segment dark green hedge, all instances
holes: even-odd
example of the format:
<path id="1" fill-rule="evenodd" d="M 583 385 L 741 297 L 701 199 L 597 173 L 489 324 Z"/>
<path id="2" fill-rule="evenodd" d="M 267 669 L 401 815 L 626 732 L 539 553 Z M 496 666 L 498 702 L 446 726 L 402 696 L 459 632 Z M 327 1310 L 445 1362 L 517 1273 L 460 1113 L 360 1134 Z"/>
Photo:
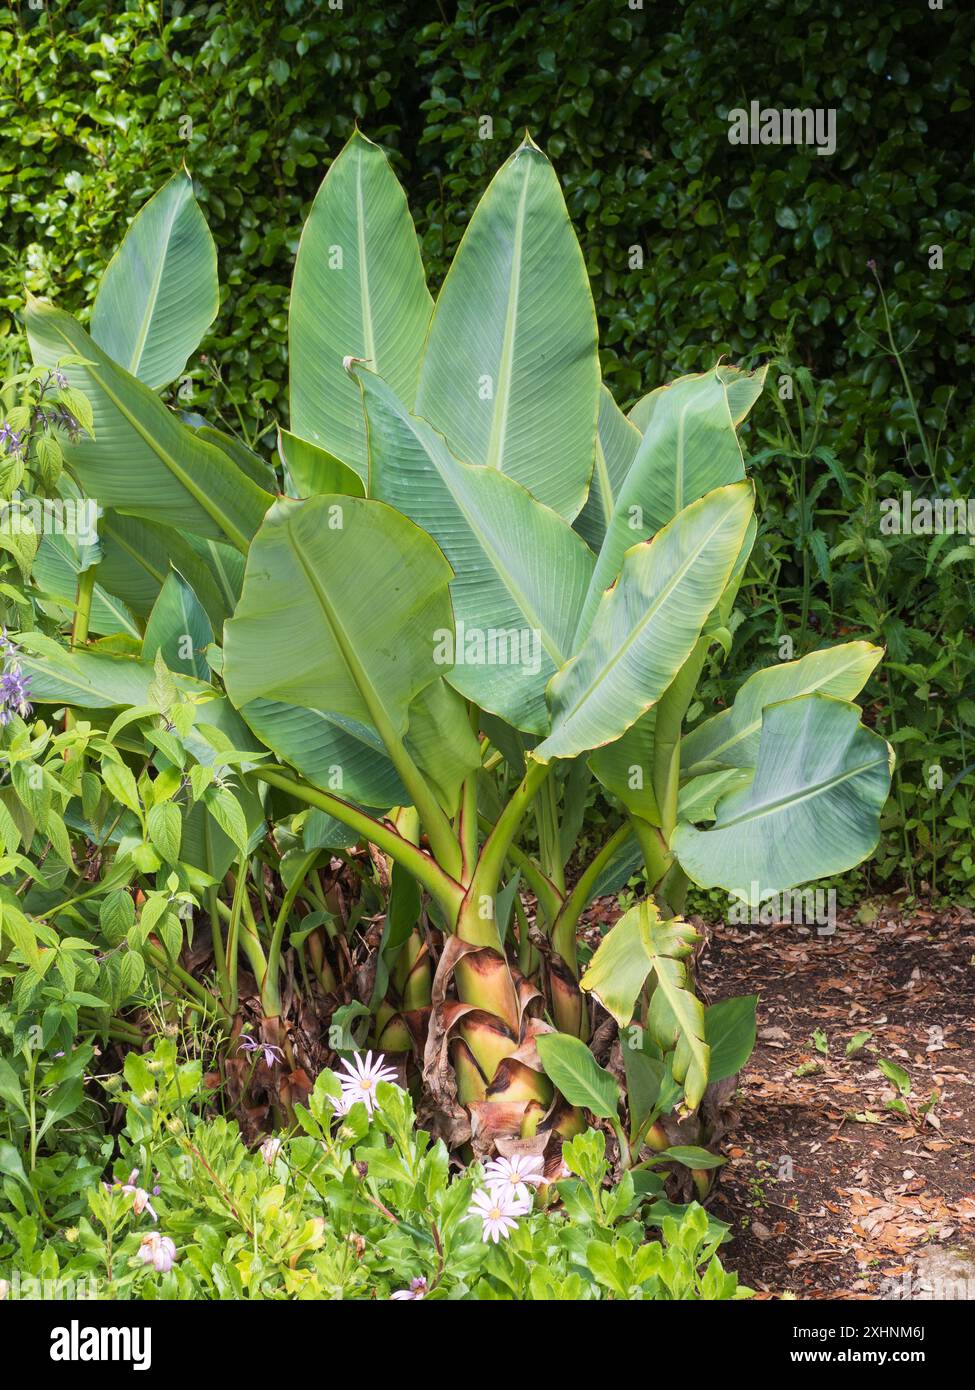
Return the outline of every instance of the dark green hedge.
<path id="1" fill-rule="evenodd" d="M 798 649 L 854 631 L 886 641 L 893 662 L 887 688 L 877 688 L 877 722 L 895 728 L 902 769 L 881 867 L 972 879 L 970 775 L 974 741 L 971 560 L 917 538 L 878 539 L 878 499 L 901 489 L 971 492 L 975 189 L 971 171 L 974 10 L 954 0 L 872 0 L 866 7 L 839 0 L 642 0 L 549 0 L 543 4 L 379 4 L 375 0 L 189 3 L 49 2 L 40 13 L 22 3 L 0 19 L 0 323 L 12 356 L 18 349 L 17 313 L 23 286 L 83 309 L 129 215 L 185 158 L 220 248 L 224 305 L 195 376 L 194 407 L 218 412 L 252 438 L 286 410 L 286 312 L 293 257 L 308 202 L 355 121 L 390 150 L 409 193 L 432 279 L 440 280 L 480 191 L 527 127 L 556 162 L 592 276 L 607 376 L 623 404 L 681 371 L 703 369 L 721 352 L 746 363 L 772 357 L 775 375 L 812 373 L 806 406 L 785 404 L 793 439 L 768 398 L 748 438 L 764 455 L 759 476 L 766 516 L 749 585 L 752 651 L 771 661 L 782 634 L 798 634 Z M 837 110 L 837 150 L 827 158 L 806 147 L 731 145 L 726 113 L 755 99 L 764 107 L 828 107 Z M 888 345 L 871 261 L 876 265 L 928 445 L 925 450 L 901 370 Z M 926 786 L 932 764 L 942 766 L 949 792 Z M 943 268 L 930 267 L 931 246 L 943 247 Z M 630 269 L 631 247 L 642 251 L 643 268 Z"/>
<path id="2" fill-rule="evenodd" d="M 869 260 L 876 261 L 906 337 L 917 333 L 909 363 L 932 423 L 952 385 L 958 423 L 969 413 L 975 297 L 970 293 L 975 231 L 970 99 L 975 16 L 950 0 L 941 12 L 901 0 L 874 0 L 870 6 L 756 0 L 629 6 L 627 0 L 444 6 L 447 18 L 423 25 L 423 5 L 310 3 L 124 4 L 82 0 L 0 19 L 0 202 L 4 309 L 15 311 L 22 282 L 77 309 L 85 305 L 126 217 L 184 158 L 192 169 L 221 250 L 226 305 L 211 347 L 248 418 L 281 399 L 287 294 L 295 243 L 308 202 L 354 119 L 398 154 L 434 279 L 440 277 L 480 190 L 528 125 L 557 163 L 593 277 L 608 376 L 623 400 L 725 351 L 735 358 L 762 356 L 789 337 L 798 360 L 839 384 L 841 410 L 856 430 L 864 419 L 893 448 L 910 424 L 895 370 L 860 328 L 878 329 Z M 837 151 L 828 159 L 807 148 L 730 145 L 726 112 L 754 98 L 768 106 L 829 106 L 837 110 Z M 944 247 L 944 270 L 928 269 L 928 246 Z M 634 245 L 643 253 L 643 269 L 627 268 Z M 493 139 L 479 139 L 479 121 L 493 120 Z"/>

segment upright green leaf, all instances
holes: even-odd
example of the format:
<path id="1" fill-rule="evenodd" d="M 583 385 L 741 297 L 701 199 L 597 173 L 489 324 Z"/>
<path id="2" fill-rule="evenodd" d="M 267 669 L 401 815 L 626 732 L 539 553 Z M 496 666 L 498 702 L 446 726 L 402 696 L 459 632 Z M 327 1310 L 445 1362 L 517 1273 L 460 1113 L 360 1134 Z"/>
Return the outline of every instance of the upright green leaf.
<path id="1" fill-rule="evenodd" d="M 752 487 L 744 482 L 717 489 L 687 507 L 652 539 L 628 550 L 618 582 L 604 597 L 581 649 L 553 679 L 548 690 L 553 712 L 552 732 L 533 752 L 540 761 L 591 751 L 621 736 L 661 696 L 691 652 L 732 571 L 751 516 L 753 502 Z"/>
<path id="2" fill-rule="evenodd" d="M 464 461 L 497 469 L 516 479 L 538 499 L 571 521 L 584 505 L 593 465 L 600 383 L 596 321 L 585 265 L 554 170 L 542 152 L 527 138 L 496 175 L 474 213 L 440 293 L 432 322 L 417 393 L 416 410 L 444 435 L 452 452 Z"/>
<path id="3" fill-rule="evenodd" d="M 717 802 L 715 826 L 704 831 L 682 821 L 671 838 L 671 847 L 690 879 L 704 887 L 720 886 L 752 905 L 777 892 L 854 867 L 871 853 L 879 840 L 879 816 L 888 795 L 893 754 L 884 739 L 861 724 L 859 707 L 816 692 L 769 706 L 764 711 L 754 778 L 747 787 L 730 793 Z"/>
<path id="4" fill-rule="evenodd" d="M 66 533 L 49 532 L 43 535 L 32 566 L 32 583 L 42 594 L 70 611 L 74 609 L 79 575 L 90 566 L 84 562 L 74 537 Z M 89 632 L 104 636 L 123 633 L 138 639 L 140 635 L 139 627 L 125 604 L 96 582 L 92 593 Z"/>
<path id="5" fill-rule="evenodd" d="M 216 315 L 219 305 L 216 247 L 204 217 L 194 197 L 191 177 L 184 168 L 166 183 L 137 214 L 101 280 L 91 315 L 91 336 L 110 358 L 156 390 L 178 377 Z"/>
<path id="6" fill-rule="evenodd" d="M 410 414 L 383 380 L 366 371 L 359 375 L 369 424 L 370 492 L 407 515 L 438 542 L 455 574 L 450 587 L 457 627 L 443 637 L 442 652 L 450 683 L 467 697 L 521 729 L 540 734 L 547 731 L 550 719 L 545 700 L 545 685 L 569 657 L 576 621 L 592 569 L 593 557 L 584 542 L 558 514 L 536 502 L 522 486 L 495 470 L 459 462 L 451 453 L 442 436 L 423 420 Z"/>
<path id="7" fill-rule="evenodd" d="M 102 556 L 98 573 L 98 584 L 138 615 L 147 618 L 172 567 L 178 570 L 192 586 L 216 632 L 236 604 L 236 595 L 224 582 L 221 563 L 217 558 L 232 555 L 243 563 L 239 552 L 218 542 L 199 542 L 199 551 L 193 543 L 195 538 L 183 536 L 171 527 L 157 525 L 141 517 L 127 516 L 115 511 L 107 511 L 98 522 Z"/>
<path id="8" fill-rule="evenodd" d="M 364 495 L 363 483 L 358 474 L 327 452 L 315 445 L 286 430 L 278 429 L 278 452 L 294 491 L 293 496 L 304 498 L 324 493 L 344 493 L 357 496 Z"/>
<path id="9" fill-rule="evenodd" d="M 599 1066 L 588 1047 L 577 1038 L 557 1032 L 539 1034 L 535 1040 L 540 1060 L 546 1074 L 570 1105 L 583 1106 L 598 1117 L 608 1119 L 617 1117 L 619 1101 L 619 1086 L 613 1074 Z"/>
<path id="10" fill-rule="evenodd" d="M 665 1042 L 669 1046 L 678 1043 L 673 1065 L 675 1078 L 683 1082 L 688 1105 L 698 1105 L 708 1080 L 709 1049 L 704 1039 L 704 1009 L 689 987 L 686 963 L 698 938 L 694 929 L 677 917 L 663 922 L 652 899 L 644 899 L 622 916 L 601 943 L 581 983 L 582 989 L 593 993 L 623 1028 L 632 1021 L 637 1000 L 652 971 L 656 988 L 666 1005 L 664 1011 L 675 1034 Z"/>
<path id="11" fill-rule="evenodd" d="M 600 783 L 620 800 L 627 810 L 653 825 L 660 825 L 660 817 L 652 782 L 655 721 L 656 710 L 652 708 L 633 723 L 622 736 L 611 743 L 596 749 L 589 757 L 589 764 Z"/>
<path id="12" fill-rule="evenodd" d="M 573 525 L 597 553 L 602 545 L 607 527 L 613 516 L 617 497 L 641 442 L 641 433 L 620 410 L 608 388 L 604 384 L 601 389 L 594 468 L 587 502 Z"/>
<path id="13" fill-rule="evenodd" d="M 318 192 L 302 234 L 294 274 L 289 322 L 291 430 L 366 477 L 366 434 L 358 388 L 342 366 L 348 355 L 368 361 L 407 403 L 412 403 L 432 302 L 426 286 L 417 238 L 404 194 L 382 150 L 356 131 L 333 163 Z"/>
<path id="14" fill-rule="evenodd" d="M 757 994 L 728 998 L 706 1008 L 704 1012 L 705 1037 L 711 1051 L 709 1077 L 712 1082 L 720 1080 L 739 1072 L 750 1056 L 756 1040 L 756 1020 Z"/>
<path id="15" fill-rule="evenodd" d="M 160 650 L 169 671 L 179 671 L 205 681 L 209 679 L 210 672 L 204 653 L 214 634 L 208 618 L 192 588 L 178 572 L 173 570 L 166 578 L 149 618 L 143 640 L 143 660 L 151 661 Z"/>
<path id="16" fill-rule="evenodd" d="M 70 353 L 85 359 L 85 365 L 75 364 L 64 368 L 72 385 L 86 394 L 94 411 L 94 435 L 65 446 L 65 462 L 85 493 L 101 505 L 218 540 L 227 540 L 244 551 L 272 499 L 236 467 L 222 450 L 203 440 L 178 420 L 153 391 L 112 361 L 71 316 L 42 301 L 30 299 L 24 316 L 35 361 L 50 367 Z"/>
<path id="17" fill-rule="evenodd" d="M 729 403 L 727 376 L 718 368 L 704 374 L 684 376 L 650 394 L 646 401 L 644 434 L 615 498 L 615 505 L 598 558 L 580 624 L 580 635 L 587 630 L 599 604 L 602 593 L 617 578 L 625 552 L 638 540 L 653 536 L 687 505 L 717 488 L 744 479 L 744 464 Z M 765 368 L 752 375 L 759 387 L 765 376 Z"/>
<path id="18" fill-rule="evenodd" d="M 315 708 L 303 708 L 287 703 L 257 698 L 241 706 L 242 717 L 259 739 L 283 761 L 289 764 L 311 783 L 323 790 L 372 808 L 386 809 L 403 803 L 408 797 L 375 729 L 361 722 Z"/>

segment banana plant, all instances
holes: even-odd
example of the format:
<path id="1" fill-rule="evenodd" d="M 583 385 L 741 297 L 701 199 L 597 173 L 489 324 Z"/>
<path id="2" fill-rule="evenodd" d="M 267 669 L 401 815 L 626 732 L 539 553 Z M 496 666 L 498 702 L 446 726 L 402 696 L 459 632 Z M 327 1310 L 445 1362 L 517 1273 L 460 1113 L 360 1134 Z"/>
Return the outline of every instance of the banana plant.
<path id="1" fill-rule="evenodd" d="M 709 1040 L 690 965 L 697 936 L 679 914 L 691 882 L 752 901 L 855 866 L 876 847 L 892 752 L 853 704 L 882 653 L 855 641 L 754 673 L 728 709 L 688 723 L 708 661 L 731 649 L 735 605 L 757 525 L 737 430 L 760 395 L 766 372 L 720 364 L 651 391 L 625 415 L 601 380 L 595 312 L 584 261 L 553 166 L 528 136 L 500 169 L 475 210 L 436 301 L 430 297 L 407 200 L 383 151 L 357 131 L 334 161 L 314 202 L 298 249 L 290 311 L 291 422 L 278 439 L 283 496 L 265 464 L 219 430 L 182 421 L 157 394 L 197 345 L 210 299 L 210 252 L 182 175 L 135 221 L 99 292 L 90 335 L 68 315 L 39 300 L 27 304 L 27 326 L 37 362 L 69 361 L 69 378 L 94 404 L 94 432 L 65 450 L 72 482 L 105 510 L 106 527 L 97 583 L 137 615 L 141 665 L 159 657 L 158 631 L 191 633 L 179 681 L 204 680 L 235 721 L 239 789 L 258 839 L 262 815 L 318 811 L 377 856 L 391 888 L 382 972 L 373 989 L 376 1043 L 417 1053 L 434 1127 L 479 1152 L 519 1142 L 540 1147 L 581 1127 L 584 1115 L 554 1087 L 559 1035 L 589 1040 L 596 1001 L 623 1027 L 635 1022 L 650 1033 L 686 1106 L 698 1106 L 709 1078 Z M 590 901 L 641 860 L 647 897 L 610 932 L 583 973 L 576 930 Z M 574 848 L 594 786 L 620 822 L 586 865 Z M 48 698 L 65 698 L 67 672 L 138 664 L 109 653 L 65 652 Z M 229 914 L 214 909 L 215 948 L 231 972 L 246 891 L 239 890 Z"/>

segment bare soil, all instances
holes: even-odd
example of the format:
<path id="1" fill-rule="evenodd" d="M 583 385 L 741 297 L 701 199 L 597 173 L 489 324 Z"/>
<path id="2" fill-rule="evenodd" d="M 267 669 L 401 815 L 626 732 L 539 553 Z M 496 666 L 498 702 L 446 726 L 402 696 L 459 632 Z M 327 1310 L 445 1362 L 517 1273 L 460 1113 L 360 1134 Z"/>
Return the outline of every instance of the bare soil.
<path id="1" fill-rule="evenodd" d="M 759 993 L 757 1046 L 740 1080 L 732 1122 L 720 1145 L 727 1158 L 711 1200 L 714 1214 L 731 1223 L 735 1237 L 721 1255 L 760 1298 L 790 1293 L 801 1299 L 868 1299 L 910 1297 L 975 1297 L 975 915 L 963 908 L 903 913 L 894 901 L 840 914 L 834 935 L 794 924 L 710 927 L 697 976 L 710 1001 L 743 993 Z M 877 1064 L 882 1058 L 909 1074 L 908 1115 L 889 1107 L 900 1093 Z M 856 1034 L 869 1032 L 870 1038 L 849 1056 L 845 1051 Z M 938 1099 L 926 1115 L 923 1109 L 934 1091 Z"/>

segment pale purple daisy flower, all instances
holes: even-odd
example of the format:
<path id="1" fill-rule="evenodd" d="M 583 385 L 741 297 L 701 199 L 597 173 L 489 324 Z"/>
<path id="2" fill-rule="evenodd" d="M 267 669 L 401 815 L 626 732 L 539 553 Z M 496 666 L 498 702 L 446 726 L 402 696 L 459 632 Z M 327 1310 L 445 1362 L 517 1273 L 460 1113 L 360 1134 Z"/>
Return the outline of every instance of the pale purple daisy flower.
<path id="1" fill-rule="evenodd" d="M 475 1194 L 468 1214 L 478 1216 L 482 1222 L 482 1240 L 486 1242 L 491 1239 L 496 1245 L 501 1238 L 508 1239 L 510 1235 L 517 1227 L 516 1217 L 527 1214 L 527 1208 L 525 1204 L 507 1194 L 501 1189 L 488 1188 Z"/>
<path id="2" fill-rule="evenodd" d="M 253 1054 L 259 1051 L 262 1052 L 265 1065 L 270 1068 L 275 1061 L 283 1060 L 283 1051 L 278 1047 L 261 1041 L 248 1035 L 242 1035 L 238 1041 L 238 1049 Z"/>
<path id="3" fill-rule="evenodd" d="M 427 1279 L 421 1276 L 411 1280 L 408 1288 L 396 1291 L 390 1296 L 392 1301 L 413 1301 L 423 1299 L 427 1291 Z"/>
<path id="4" fill-rule="evenodd" d="M 151 1232 L 143 1237 L 138 1253 L 143 1262 L 147 1264 L 151 1263 L 157 1272 L 166 1273 L 172 1268 L 176 1260 L 176 1247 L 171 1238 L 163 1236 L 156 1232 Z"/>

